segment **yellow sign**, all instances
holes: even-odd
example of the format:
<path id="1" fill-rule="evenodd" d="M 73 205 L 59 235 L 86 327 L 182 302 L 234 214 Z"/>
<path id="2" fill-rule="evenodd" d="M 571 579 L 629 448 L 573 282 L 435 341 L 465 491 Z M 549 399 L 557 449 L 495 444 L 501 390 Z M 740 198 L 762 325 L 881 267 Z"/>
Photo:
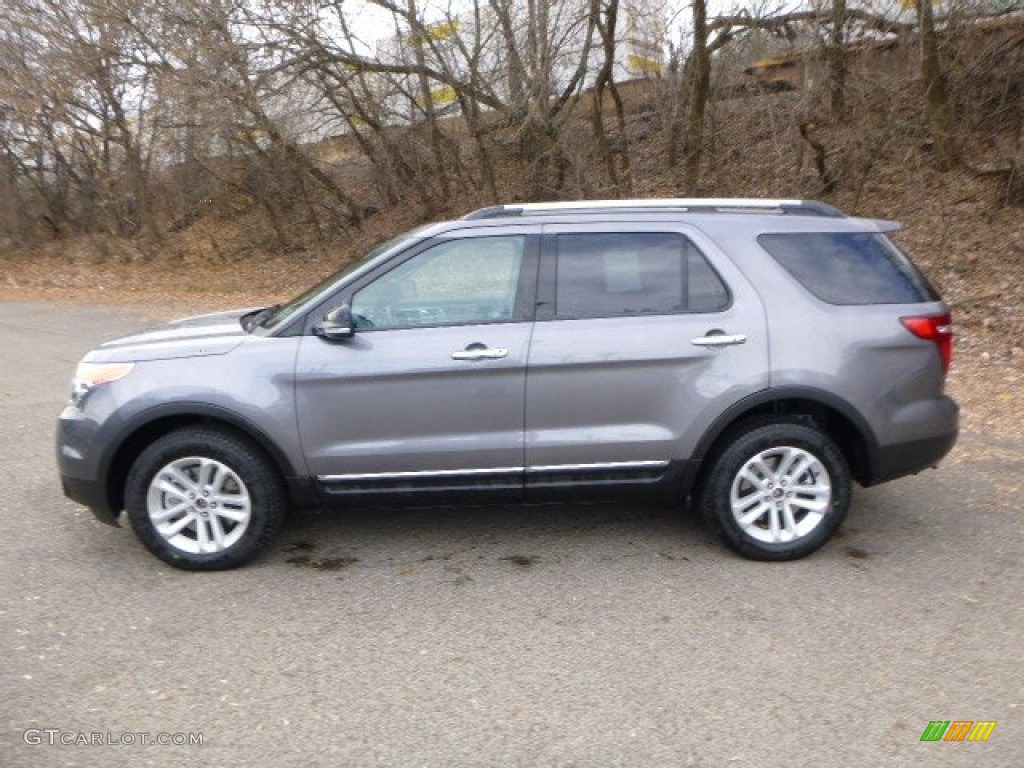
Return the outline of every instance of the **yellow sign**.
<path id="1" fill-rule="evenodd" d="M 429 99 L 432 104 L 437 105 L 444 105 L 456 102 L 458 97 L 456 90 L 450 86 L 443 86 L 439 88 L 433 89 L 429 92 Z M 425 106 L 427 100 L 422 93 L 415 97 L 415 103 L 420 107 Z"/>
<path id="2" fill-rule="evenodd" d="M 650 74 L 661 74 L 663 70 L 663 66 L 662 62 L 659 58 L 630 54 L 627 58 L 627 66 L 630 72 L 634 72 Z"/>
<path id="3" fill-rule="evenodd" d="M 432 42 L 437 42 L 455 37 L 460 30 L 460 23 L 455 20 L 451 20 L 427 26 L 421 33 L 415 33 L 409 36 L 409 40 L 410 44 L 417 47 L 421 47 L 427 43 Z"/>

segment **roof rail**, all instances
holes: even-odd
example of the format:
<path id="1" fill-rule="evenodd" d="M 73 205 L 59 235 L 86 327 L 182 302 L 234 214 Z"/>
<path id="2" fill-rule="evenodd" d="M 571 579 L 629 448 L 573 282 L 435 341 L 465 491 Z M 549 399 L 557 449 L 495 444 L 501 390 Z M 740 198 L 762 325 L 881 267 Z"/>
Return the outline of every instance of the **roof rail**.
<path id="1" fill-rule="evenodd" d="M 837 208 L 828 204 L 812 200 L 740 198 L 651 198 L 653 199 L 596 200 L 532 203 L 520 203 L 482 208 L 467 214 L 463 219 L 483 219 L 513 217 L 532 214 L 554 214 L 571 212 L 586 213 L 629 211 L 635 212 L 676 210 L 697 213 L 770 213 L 845 218 L 845 214 Z"/>

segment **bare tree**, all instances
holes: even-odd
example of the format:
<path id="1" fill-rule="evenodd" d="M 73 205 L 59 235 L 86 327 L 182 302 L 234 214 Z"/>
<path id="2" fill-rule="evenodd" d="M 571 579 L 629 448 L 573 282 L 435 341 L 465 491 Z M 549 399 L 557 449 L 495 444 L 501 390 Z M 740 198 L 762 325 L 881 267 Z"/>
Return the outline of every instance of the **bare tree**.
<path id="1" fill-rule="evenodd" d="M 952 104 L 948 90 L 947 77 L 940 55 L 933 10 L 931 0 L 917 0 L 917 6 L 921 51 L 921 73 L 925 96 L 925 100 L 935 152 L 936 165 L 941 170 L 949 170 L 957 163 L 959 153 L 953 127 L 954 122 Z"/>
<path id="2" fill-rule="evenodd" d="M 618 20 L 620 4 L 617 0 L 608 0 L 602 7 L 601 0 L 590 0 L 594 26 L 599 36 L 601 47 L 601 63 L 594 83 L 591 104 L 592 123 L 598 150 L 610 182 L 618 194 L 631 197 L 633 187 L 632 171 L 629 155 L 629 145 L 623 101 L 614 77 L 614 67 L 616 56 Z M 614 106 L 617 130 L 617 147 L 614 152 L 604 124 L 604 101 L 606 92 L 610 97 Z M 617 165 L 621 163 L 621 174 Z"/>
<path id="3" fill-rule="evenodd" d="M 834 120 L 841 121 L 845 118 L 846 107 L 845 100 L 847 65 L 845 29 L 847 13 L 847 5 L 846 0 L 833 0 L 828 57 L 829 55 L 829 88 L 831 112 Z"/>
<path id="4" fill-rule="evenodd" d="M 756 51 L 791 51 L 803 74 L 784 84 L 805 90 L 803 96 L 749 100 L 747 131 L 774 135 L 773 168 L 793 168 L 794 154 L 808 153 L 818 174 L 807 187 L 836 195 L 868 195 L 876 156 L 905 136 L 928 132 L 937 168 L 963 166 L 988 179 L 1007 204 L 1024 200 L 1024 149 L 1020 30 L 1011 23 L 978 25 L 971 15 L 936 20 L 928 2 L 918 2 L 916 21 L 896 21 L 840 0 L 788 12 L 711 14 L 707 0 L 692 0 L 664 89 L 667 98 L 631 114 L 643 89 L 625 82 L 622 65 L 635 54 L 630 37 L 637 5 L 623 0 L 467 0 L 447 7 L 439 0 L 366 0 L 384 19 L 386 38 L 375 47 L 356 37 L 352 2 L 291 0 L 7 0 L 0 8 L 0 233 L 4 243 L 96 233 L 131 238 L 143 249 L 205 216 L 251 215 L 252 243 L 265 241 L 284 251 L 318 247 L 355 232 L 376 207 L 405 206 L 411 218 L 434 218 L 469 206 L 518 198 L 628 195 L 669 184 L 688 196 L 723 186 L 719 173 L 739 151 L 729 128 L 752 90 L 736 79 Z M 885 36 L 885 51 L 920 47 L 920 64 L 899 56 L 899 72 L 868 82 L 870 42 Z M 664 130 L 666 163 L 650 161 L 651 126 Z M 913 101 L 910 68 L 924 88 Z M 988 54 L 970 41 L 984 39 Z"/>
<path id="5" fill-rule="evenodd" d="M 149 166 L 152 143 L 142 106 L 152 91 L 152 81 L 144 67 L 138 66 L 136 41 L 105 5 L 87 0 L 62 5 L 52 0 L 12 0 L 3 12 L 4 25 L 20 31 L 4 40 L 9 79 L 0 98 L 20 107 L 18 117 L 10 121 L 25 130 L 24 141 L 33 145 L 31 152 L 19 152 L 16 163 L 33 178 L 47 210 L 41 216 L 55 234 L 61 234 L 78 217 L 74 203 L 87 207 L 89 220 L 101 213 L 107 227 L 124 234 L 144 232 L 153 237 L 160 235 L 151 194 Z"/>
<path id="6" fill-rule="evenodd" d="M 700 167 L 704 138 L 705 115 L 709 96 L 710 76 L 710 53 L 708 47 L 708 25 L 706 0 L 692 0 L 693 26 L 693 47 L 687 65 L 688 72 L 686 78 L 689 95 L 684 146 L 684 158 L 682 184 L 684 194 L 693 195 L 697 193 L 700 175 Z"/>

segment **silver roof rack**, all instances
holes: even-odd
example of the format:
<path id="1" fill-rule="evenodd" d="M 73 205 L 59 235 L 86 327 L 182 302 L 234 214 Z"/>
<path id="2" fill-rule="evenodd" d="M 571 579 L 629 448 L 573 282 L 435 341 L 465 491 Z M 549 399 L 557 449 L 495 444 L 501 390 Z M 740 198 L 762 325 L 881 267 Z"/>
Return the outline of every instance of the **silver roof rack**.
<path id="1" fill-rule="evenodd" d="M 789 214 L 845 218 L 845 214 L 833 206 L 815 200 L 742 198 L 651 198 L 653 199 L 594 200 L 530 203 L 520 203 L 482 208 L 467 214 L 463 219 L 485 219 L 576 212 L 580 213 L 682 211 L 697 213 L 766 213 Z"/>

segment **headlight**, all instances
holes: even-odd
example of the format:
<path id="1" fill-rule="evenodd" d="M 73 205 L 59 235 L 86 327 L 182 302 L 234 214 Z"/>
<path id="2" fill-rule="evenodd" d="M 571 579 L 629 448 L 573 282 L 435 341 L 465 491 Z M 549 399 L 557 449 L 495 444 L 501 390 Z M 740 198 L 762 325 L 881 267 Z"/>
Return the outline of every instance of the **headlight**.
<path id="1" fill-rule="evenodd" d="M 71 400 L 73 404 L 78 405 L 90 391 L 103 384 L 117 380 L 128 374 L 134 367 L 135 363 L 94 363 L 80 362 L 76 370 L 72 385 Z"/>

